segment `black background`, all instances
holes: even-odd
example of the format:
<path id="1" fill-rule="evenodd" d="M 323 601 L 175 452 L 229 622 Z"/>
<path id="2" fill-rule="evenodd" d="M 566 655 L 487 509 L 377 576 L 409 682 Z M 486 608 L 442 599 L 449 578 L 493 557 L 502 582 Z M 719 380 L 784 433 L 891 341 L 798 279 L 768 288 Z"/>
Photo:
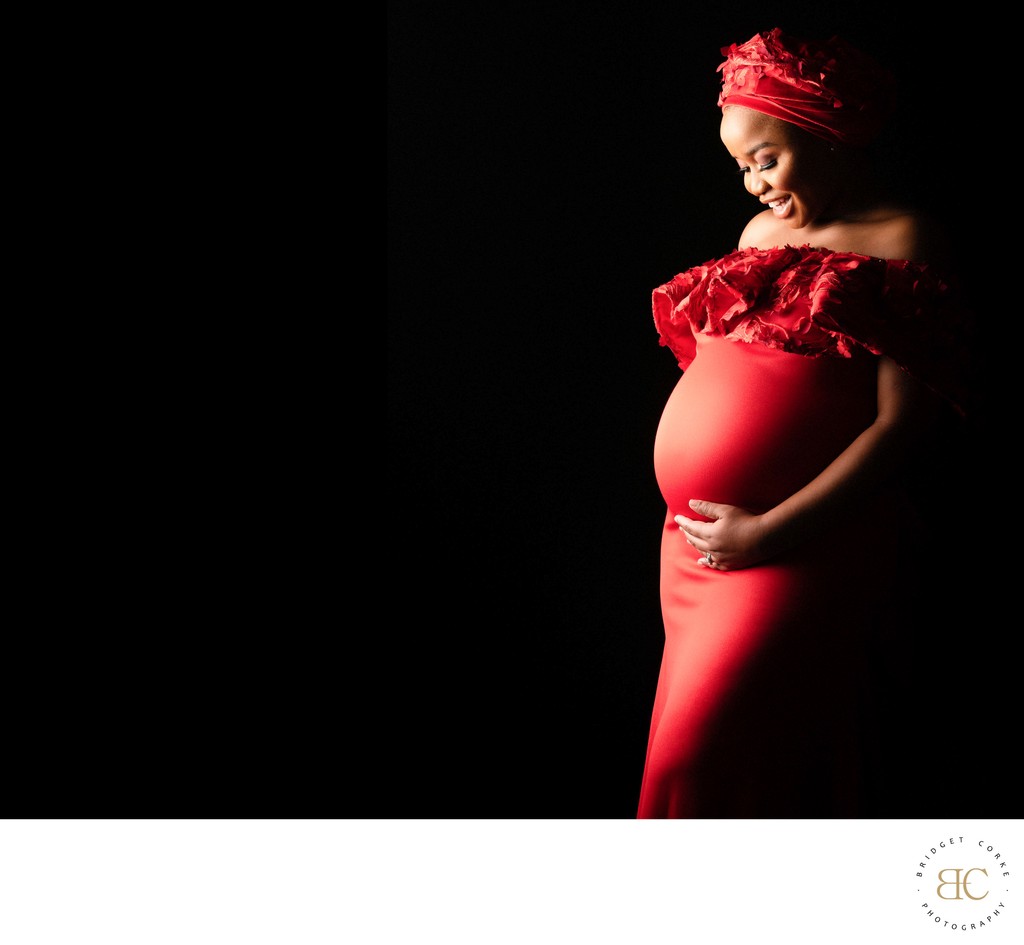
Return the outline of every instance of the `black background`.
<path id="1" fill-rule="evenodd" d="M 901 110 L 884 146 L 907 193 L 946 225 L 984 320 L 999 300 L 991 269 L 1008 156 L 992 96 L 991 50 L 1001 26 L 983 19 L 932 22 L 889 5 L 755 4 L 392 4 L 388 5 L 388 241 L 389 531 L 378 569 L 384 620 L 373 620 L 379 651 L 363 666 L 372 695 L 352 723 L 362 762 L 348 779 L 351 817 L 634 817 L 662 643 L 657 570 L 663 506 L 653 474 L 652 448 L 661 409 L 679 375 L 674 359 L 657 341 L 650 310 L 650 291 L 682 270 L 733 248 L 743 224 L 756 210 L 717 136 L 720 48 L 776 26 L 799 36 L 841 35 L 876 55 L 901 79 Z M 1009 700 L 1002 568 L 990 511 L 1002 482 L 995 419 L 983 409 L 964 447 L 962 493 L 937 495 L 935 511 L 951 565 L 936 581 L 934 598 L 895 645 L 915 669 L 893 709 L 916 738 L 894 744 L 892 793 L 874 812 L 881 817 L 1005 815 L 1006 759 Z"/>

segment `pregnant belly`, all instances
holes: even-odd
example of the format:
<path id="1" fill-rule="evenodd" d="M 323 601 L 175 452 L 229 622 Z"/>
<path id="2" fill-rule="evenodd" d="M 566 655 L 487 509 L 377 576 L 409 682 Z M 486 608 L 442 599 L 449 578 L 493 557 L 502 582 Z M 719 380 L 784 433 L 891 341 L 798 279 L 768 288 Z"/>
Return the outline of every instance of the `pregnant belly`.
<path id="1" fill-rule="evenodd" d="M 656 479 L 671 512 L 692 515 L 686 503 L 697 498 L 764 511 L 799 489 L 829 464 L 875 417 L 877 359 L 867 355 L 850 358 L 813 358 L 719 337 L 698 336 L 697 355 L 666 402 L 655 440 L 654 459 Z"/>

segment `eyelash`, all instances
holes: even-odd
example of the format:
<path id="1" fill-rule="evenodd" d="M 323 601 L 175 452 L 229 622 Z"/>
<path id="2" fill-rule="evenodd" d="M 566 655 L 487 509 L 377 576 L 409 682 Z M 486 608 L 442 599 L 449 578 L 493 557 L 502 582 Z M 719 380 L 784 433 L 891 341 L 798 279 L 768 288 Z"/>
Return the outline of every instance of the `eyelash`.
<path id="1" fill-rule="evenodd" d="M 777 160 L 774 159 L 763 165 L 758 165 L 759 172 L 763 172 L 772 168 L 777 164 Z M 738 173 L 742 175 L 748 173 L 750 169 L 749 167 L 743 167 L 738 169 Z"/>

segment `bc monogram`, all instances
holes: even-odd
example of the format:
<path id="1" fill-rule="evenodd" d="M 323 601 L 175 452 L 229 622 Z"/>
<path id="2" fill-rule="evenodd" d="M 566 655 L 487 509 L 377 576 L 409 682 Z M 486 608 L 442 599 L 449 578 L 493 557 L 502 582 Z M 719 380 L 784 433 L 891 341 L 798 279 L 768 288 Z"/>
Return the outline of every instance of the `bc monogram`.
<path id="1" fill-rule="evenodd" d="M 936 890 L 937 897 L 945 900 L 968 898 L 974 900 L 984 899 L 988 894 L 988 889 L 981 895 L 974 895 L 968 888 L 972 880 L 968 879 L 972 873 L 980 872 L 987 877 L 987 870 L 983 868 L 973 867 L 965 871 L 961 868 L 946 868 L 938 871 L 939 885 Z M 955 895 L 943 895 L 943 887 L 952 886 L 956 889 Z M 952 872 L 955 876 L 955 880 L 945 880 L 944 875 Z"/>
<path id="2" fill-rule="evenodd" d="M 941 902 L 941 907 L 932 908 L 927 901 L 920 904 L 924 917 L 934 924 L 956 930 L 972 930 L 988 927 L 999 917 L 1001 926 L 1006 907 L 1007 883 L 1011 871 L 997 846 L 978 839 L 974 855 L 962 848 L 964 837 L 949 837 L 930 849 L 918 865 L 921 871 L 915 872 L 919 882 L 918 891 L 924 892 L 923 886 L 936 882 L 934 903 Z M 971 863 L 975 856 L 989 860 L 988 867 L 974 865 L 954 867 L 948 864 L 950 860 Z M 967 844 L 973 848 L 973 838 Z"/>

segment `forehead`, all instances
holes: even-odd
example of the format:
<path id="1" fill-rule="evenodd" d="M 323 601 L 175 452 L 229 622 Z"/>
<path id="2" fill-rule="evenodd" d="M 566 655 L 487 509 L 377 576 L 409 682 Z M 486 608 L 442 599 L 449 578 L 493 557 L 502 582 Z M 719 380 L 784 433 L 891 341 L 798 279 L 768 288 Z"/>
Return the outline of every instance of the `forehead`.
<path id="1" fill-rule="evenodd" d="M 760 145 L 790 146 L 793 142 L 795 128 L 790 123 L 743 106 L 726 106 L 723 110 L 720 128 L 720 138 L 732 154 L 745 154 Z"/>

